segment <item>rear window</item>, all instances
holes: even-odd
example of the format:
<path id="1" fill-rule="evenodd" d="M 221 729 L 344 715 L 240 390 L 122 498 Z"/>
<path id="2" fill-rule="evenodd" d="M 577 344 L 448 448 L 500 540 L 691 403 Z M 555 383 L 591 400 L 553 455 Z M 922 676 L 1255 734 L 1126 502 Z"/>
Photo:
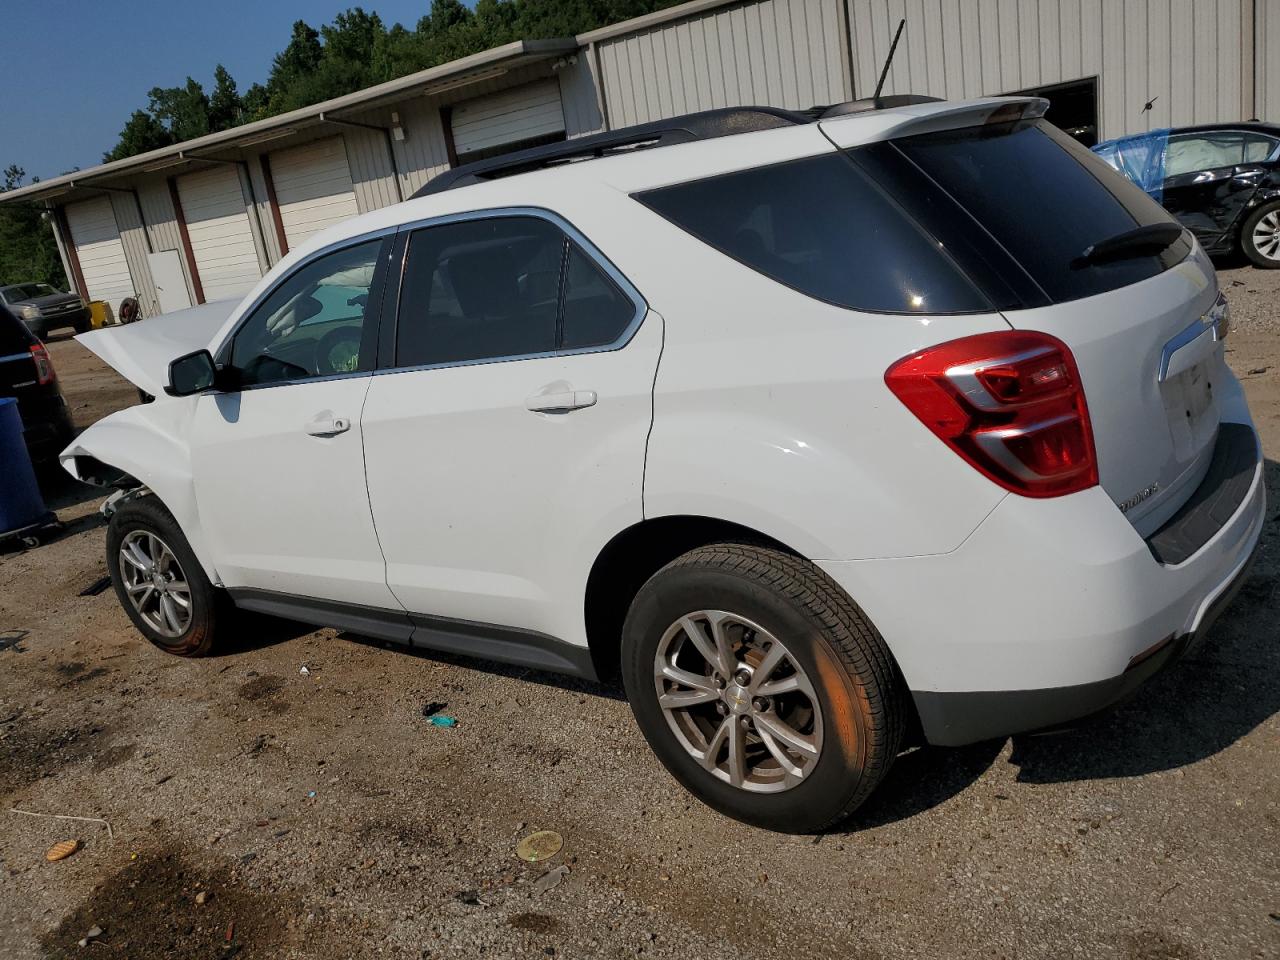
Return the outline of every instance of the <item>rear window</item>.
<path id="1" fill-rule="evenodd" d="M 1186 257 L 1190 248 L 1184 237 L 1162 253 L 1082 266 L 1073 263 L 1090 245 L 1146 224 L 1168 222 L 1170 216 L 1148 196 L 1070 138 L 1042 120 L 941 132 L 892 141 L 892 146 L 928 178 L 940 185 L 1030 276 L 1054 303 L 1098 294 L 1152 277 Z"/>
<path id="2" fill-rule="evenodd" d="M 936 314 L 991 310 L 991 304 L 936 242 L 882 189 L 843 156 L 835 153 L 665 187 L 638 194 L 636 199 L 686 231 L 759 272 L 812 297 L 841 306 L 867 311 Z"/>

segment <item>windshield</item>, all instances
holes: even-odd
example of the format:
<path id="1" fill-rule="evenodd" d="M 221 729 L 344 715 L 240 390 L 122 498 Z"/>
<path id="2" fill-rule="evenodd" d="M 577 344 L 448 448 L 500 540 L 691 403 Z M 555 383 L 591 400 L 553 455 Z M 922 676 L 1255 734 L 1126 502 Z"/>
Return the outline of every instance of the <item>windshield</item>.
<path id="1" fill-rule="evenodd" d="M 29 283 L 6 286 L 2 290 L 6 302 L 13 303 L 48 296 L 58 292 L 48 284 L 40 283 Z"/>

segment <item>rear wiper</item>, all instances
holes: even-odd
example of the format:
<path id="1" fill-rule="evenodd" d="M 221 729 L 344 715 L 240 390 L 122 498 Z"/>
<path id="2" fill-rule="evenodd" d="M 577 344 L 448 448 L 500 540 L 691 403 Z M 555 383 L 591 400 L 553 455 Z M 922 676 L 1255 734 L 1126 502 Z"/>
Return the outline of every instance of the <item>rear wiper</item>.
<path id="1" fill-rule="evenodd" d="M 1182 236 L 1183 228 L 1177 223 L 1157 223 L 1138 227 L 1098 242 L 1088 247 L 1069 264 L 1072 269 L 1079 269 L 1089 265 L 1159 253 L 1175 243 Z"/>

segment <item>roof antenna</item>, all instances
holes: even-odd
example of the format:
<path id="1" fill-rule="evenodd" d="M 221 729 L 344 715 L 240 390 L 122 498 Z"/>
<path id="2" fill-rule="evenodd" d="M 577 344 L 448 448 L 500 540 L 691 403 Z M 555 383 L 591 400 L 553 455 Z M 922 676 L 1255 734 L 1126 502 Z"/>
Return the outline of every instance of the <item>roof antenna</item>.
<path id="1" fill-rule="evenodd" d="M 875 109 L 882 109 L 881 92 L 898 44 L 906 23 L 906 19 L 902 18 L 899 23 L 872 98 Z"/>

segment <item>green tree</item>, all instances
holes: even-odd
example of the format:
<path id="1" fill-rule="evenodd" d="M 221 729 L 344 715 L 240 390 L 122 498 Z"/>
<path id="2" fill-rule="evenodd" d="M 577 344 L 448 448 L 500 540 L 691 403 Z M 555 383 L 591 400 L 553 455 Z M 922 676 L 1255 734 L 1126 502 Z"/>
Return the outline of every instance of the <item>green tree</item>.
<path id="1" fill-rule="evenodd" d="M 214 70 L 215 88 L 208 100 L 208 116 L 210 130 L 215 132 L 233 127 L 242 122 L 243 105 L 233 78 L 222 64 L 218 64 Z"/>
<path id="2" fill-rule="evenodd" d="M 16 203 L 0 206 L 0 283 L 31 282 L 45 282 L 61 289 L 67 289 L 67 282 L 50 224 L 42 210 L 31 204 Z M 12 163 L 3 172 L 0 193 L 21 187 L 26 177 L 25 170 Z"/>
<path id="3" fill-rule="evenodd" d="M 183 86 L 167 88 L 154 87 L 149 94 L 149 113 L 167 129 L 177 143 L 208 134 L 211 130 L 210 117 L 210 102 L 200 83 L 189 76 Z"/>
<path id="4" fill-rule="evenodd" d="M 108 162 L 132 156 L 169 145 L 175 142 L 172 134 L 151 113 L 141 110 L 135 110 L 122 130 L 116 145 L 112 150 L 104 154 L 103 161 Z"/>

